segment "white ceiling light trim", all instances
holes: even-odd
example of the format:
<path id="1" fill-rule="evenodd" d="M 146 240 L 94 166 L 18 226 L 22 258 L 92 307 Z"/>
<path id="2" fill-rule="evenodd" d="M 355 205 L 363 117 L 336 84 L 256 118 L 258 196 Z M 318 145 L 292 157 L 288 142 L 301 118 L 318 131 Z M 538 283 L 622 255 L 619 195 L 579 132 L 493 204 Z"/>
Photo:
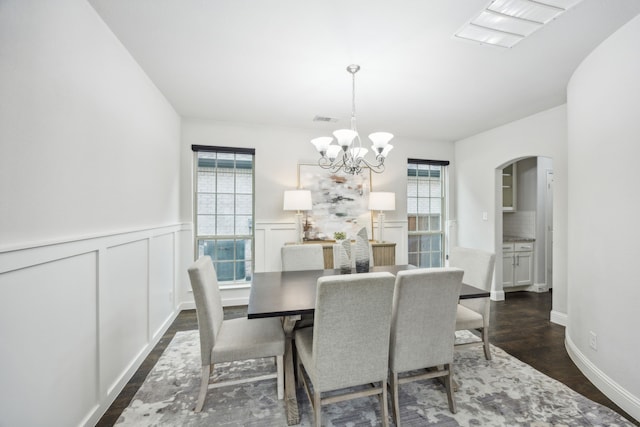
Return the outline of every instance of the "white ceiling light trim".
<path id="1" fill-rule="evenodd" d="M 453 35 L 456 37 L 481 43 L 508 48 L 512 47 L 583 0 L 494 0 L 474 18 Z"/>

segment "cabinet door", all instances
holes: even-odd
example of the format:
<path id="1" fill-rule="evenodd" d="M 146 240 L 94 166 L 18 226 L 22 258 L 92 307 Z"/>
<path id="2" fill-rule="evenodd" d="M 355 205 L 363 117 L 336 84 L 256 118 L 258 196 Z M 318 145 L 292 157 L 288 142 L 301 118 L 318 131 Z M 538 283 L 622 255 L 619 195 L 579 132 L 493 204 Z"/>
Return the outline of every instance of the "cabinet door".
<path id="1" fill-rule="evenodd" d="M 382 266 L 395 265 L 395 255 L 396 243 L 371 243 L 374 265 L 377 266 Z"/>
<path id="2" fill-rule="evenodd" d="M 529 285 L 533 284 L 533 252 L 516 252 L 515 254 L 516 266 L 515 264 L 514 283 L 515 286 L 525 285 Z"/>
<path id="3" fill-rule="evenodd" d="M 513 252 L 503 253 L 503 288 L 510 287 L 514 286 L 514 270 L 515 258 Z"/>

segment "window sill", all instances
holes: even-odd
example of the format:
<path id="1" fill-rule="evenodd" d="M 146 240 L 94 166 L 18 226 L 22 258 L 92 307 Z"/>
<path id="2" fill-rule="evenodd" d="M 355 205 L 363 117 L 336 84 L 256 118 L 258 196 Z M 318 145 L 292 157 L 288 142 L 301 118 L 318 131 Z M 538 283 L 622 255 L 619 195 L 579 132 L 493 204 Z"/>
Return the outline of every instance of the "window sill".
<path id="1" fill-rule="evenodd" d="M 220 290 L 225 290 L 242 289 L 246 289 L 251 287 L 251 282 L 238 282 L 240 283 L 230 284 L 220 284 L 219 287 Z"/>

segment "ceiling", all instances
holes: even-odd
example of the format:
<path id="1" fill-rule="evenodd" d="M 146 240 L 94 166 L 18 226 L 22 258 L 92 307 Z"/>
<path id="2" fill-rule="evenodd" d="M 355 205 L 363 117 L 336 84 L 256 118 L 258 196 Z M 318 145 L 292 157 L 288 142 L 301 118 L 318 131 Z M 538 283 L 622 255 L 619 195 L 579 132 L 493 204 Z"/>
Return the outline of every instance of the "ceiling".
<path id="1" fill-rule="evenodd" d="M 383 130 L 394 133 L 399 144 L 402 137 L 423 140 L 458 140 L 566 102 L 566 85 L 577 66 L 598 44 L 640 12 L 640 0 L 585 0 L 511 49 L 454 39 L 453 34 L 478 14 L 491 0 L 334 0 L 314 1 L 292 0 L 88 0 L 182 117 L 316 129 L 318 137 L 348 125 L 351 111 L 351 77 L 345 68 L 352 63 L 362 66 L 356 77 L 356 105 L 358 128 L 363 134 Z M 337 123 L 313 122 L 316 115 L 340 119 Z"/>

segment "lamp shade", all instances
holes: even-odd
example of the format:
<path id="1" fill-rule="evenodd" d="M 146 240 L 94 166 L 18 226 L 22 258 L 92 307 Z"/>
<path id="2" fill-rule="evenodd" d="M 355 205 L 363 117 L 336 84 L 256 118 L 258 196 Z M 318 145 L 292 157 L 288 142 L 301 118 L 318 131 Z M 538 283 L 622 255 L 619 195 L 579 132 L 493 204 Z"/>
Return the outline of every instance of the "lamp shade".
<path id="1" fill-rule="evenodd" d="M 284 199 L 283 210 L 293 210 L 297 211 L 306 210 L 312 210 L 312 205 L 311 192 L 308 190 L 289 190 L 284 192 Z"/>
<path id="2" fill-rule="evenodd" d="M 395 193 L 391 192 L 370 192 L 369 197 L 369 210 L 386 211 L 390 211 L 395 210 Z"/>

